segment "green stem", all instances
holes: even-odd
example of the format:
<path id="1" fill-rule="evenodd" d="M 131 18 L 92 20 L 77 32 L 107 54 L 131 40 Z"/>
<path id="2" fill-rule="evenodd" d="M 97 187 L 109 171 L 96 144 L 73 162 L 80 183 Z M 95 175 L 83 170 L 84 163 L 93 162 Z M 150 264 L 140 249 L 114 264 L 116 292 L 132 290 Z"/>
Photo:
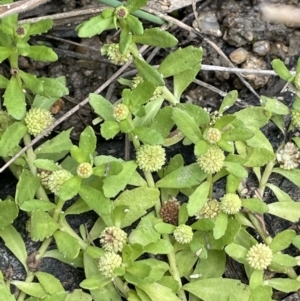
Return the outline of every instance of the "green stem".
<path id="1" fill-rule="evenodd" d="M 159 17 L 153 15 L 149 13 L 139 10 L 136 11 L 132 13 L 132 14 L 137 17 L 152 22 L 156 24 L 161 25 L 165 23 L 165 21 Z M 115 7 L 123 5 L 124 4 L 120 2 L 115 0 L 97 0 L 100 2 L 105 4 L 109 6 Z"/>
<path id="2" fill-rule="evenodd" d="M 179 99 L 178 101 L 175 97 L 169 90 L 166 86 L 164 86 L 162 91 L 165 99 L 171 103 L 171 104 L 176 105 L 179 103 Z"/>
<path id="3" fill-rule="evenodd" d="M 121 277 L 118 277 L 114 278 L 113 282 L 116 287 L 121 294 L 127 299 L 128 298 L 128 294 L 130 290 L 126 284 L 125 286 L 125 283 L 119 278 Z"/>
<path id="4" fill-rule="evenodd" d="M 276 161 L 270 161 L 266 166 L 260 181 L 259 184 L 259 191 L 261 196 L 263 197 L 264 191 L 266 187 L 266 185 L 273 170 L 273 169 L 275 162 Z"/>
<path id="5" fill-rule="evenodd" d="M 208 174 L 207 176 L 207 180 L 210 184 L 209 199 L 212 199 L 213 197 L 213 179 L 212 174 Z"/>

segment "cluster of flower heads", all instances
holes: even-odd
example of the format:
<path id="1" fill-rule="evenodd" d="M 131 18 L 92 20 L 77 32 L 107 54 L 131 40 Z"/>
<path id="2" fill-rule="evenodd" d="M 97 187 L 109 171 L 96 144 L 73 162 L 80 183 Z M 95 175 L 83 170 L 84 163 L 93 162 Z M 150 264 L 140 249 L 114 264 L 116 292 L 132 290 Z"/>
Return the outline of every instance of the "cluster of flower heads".
<path id="1" fill-rule="evenodd" d="M 110 227 L 106 227 L 102 232 L 100 236 L 100 242 L 103 248 L 106 252 L 99 258 L 98 265 L 99 270 L 104 277 L 109 278 L 113 278 L 115 269 L 122 266 L 122 260 L 121 256 L 116 253 L 121 252 L 127 241 L 127 234 L 123 230 L 115 226 Z"/>
<path id="2" fill-rule="evenodd" d="M 28 133 L 34 136 L 35 137 L 42 133 L 45 130 L 54 123 L 54 119 L 50 111 L 40 108 L 32 108 L 27 112 L 24 120 L 28 130 Z M 46 133 L 50 135 L 50 132 Z"/>
<path id="3" fill-rule="evenodd" d="M 143 170 L 147 172 L 154 172 L 160 170 L 165 163 L 166 159 L 165 149 L 160 145 L 150 145 L 147 144 L 140 146 L 136 154 L 136 160 L 139 167 Z"/>
<path id="4" fill-rule="evenodd" d="M 107 55 L 110 61 L 116 65 L 123 65 L 131 61 L 132 61 L 132 56 L 129 50 L 127 50 L 123 53 L 120 52 L 119 45 L 118 43 L 111 43 L 113 44 L 109 44 L 107 48 Z"/>
<path id="5" fill-rule="evenodd" d="M 294 143 L 288 142 L 284 147 L 283 149 L 278 152 L 276 156 L 281 168 L 288 170 L 297 168 L 299 166 L 300 160 L 300 152 L 296 145 Z"/>
<path id="6" fill-rule="evenodd" d="M 272 262 L 273 254 L 272 250 L 267 245 L 260 243 L 251 247 L 248 252 L 246 256 L 248 262 L 251 267 L 258 270 L 262 270 L 267 268 L 271 263 Z"/>
<path id="7" fill-rule="evenodd" d="M 217 146 L 215 145 L 211 145 L 203 155 L 201 155 L 197 158 L 197 162 L 203 171 L 208 174 L 212 174 L 217 172 L 221 170 L 223 166 L 225 158 L 224 152 Z"/>

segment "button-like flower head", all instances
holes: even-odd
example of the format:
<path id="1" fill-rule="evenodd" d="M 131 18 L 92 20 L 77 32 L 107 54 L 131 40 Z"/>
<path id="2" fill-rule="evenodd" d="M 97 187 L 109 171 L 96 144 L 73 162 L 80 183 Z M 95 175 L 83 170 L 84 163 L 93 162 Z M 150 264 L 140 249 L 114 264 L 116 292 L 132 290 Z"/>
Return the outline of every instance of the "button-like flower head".
<path id="1" fill-rule="evenodd" d="M 101 256 L 98 262 L 98 266 L 99 270 L 104 277 L 109 278 L 113 278 L 114 276 L 114 269 L 115 269 L 122 266 L 122 260 L 121 256 L 115 253 L 111 252 L 108 252 Z"/>
<path id="2" fill-rule="evenodd" d="M 132 56 L 129 50 L 127 50 L 123 53 L 120 52 L 119 48 L 119 44 L 113 43 L 114 44 L 110 44 L 107 49 L 107 54 L 110 61 L 117 65 L 124 65 L 124 64 L 129 62 L 132 60 Z"/>
<path id="3" fill-rule="evenodd" d="M 182 244 L 186 244 L 191 242 L 193 238 L 193 232 L 191 227 L 187 225 L 183 224 L 177 227 L 176 228 L 173 233 L 175 239 L 178 243 Z"/>
<path id="4" fill-rule="evenodd" d="M 204 205 L 200 211 L 196 216 L 198 218 L 206 218 L 215 219 L 221 211 L 220 204 L 216 199 L 210 199 L 212 200 L 208 200 L 205 205 Z"/>
<path id="5" fill-rule="evenodd" d="M 267 268 L 271 263 L 272 261 L 273 253 L 271 249 L 266 245 L 262 243 L 259 243 L 259 244 L 252 246 L 249 250 L 246 256 L 248 262 L 251 267 L 258 270 L 262 270 Z"/>
<path id="6" fill-rule="evenodd" d="M 206 153 L 198 157 L 197 161 L 199 165 L 204 172 L 208 174 L 212 174 L 217 172 L 221 170 L 222 169 L 225 158 L 224 152 L 217 146 L 211 146 L 207 149 Z"/>
<path id="7" fill-rule="evenodd" d="M 229 194 L 225 194 L 223 198 L 221 198 L 221 210 L 227 214 L 235 214 L 239 212 L 241 208 L 242 204 L 240 197 L 238 195 L 231 193 L 227 193 Z"/>
<path id="8" fill-rule="evenodd" d="M 297 168 L 299 166 L 300 158 L 300 154 L 299 150 L 294 143 L 288 142 L 283 149 L 278 152 L 276 156 L 281 168 L 288 170 Z"/>
<path id="9" fill-rule="evenodd" d="M 113 115 L 117 121 L 121 121 L 126 119 L 127 118 L 129 114 L 129 110 L 127 106 L 127 105 L 121 103 L 115 106 L 113 111 Z"/>
<path id="10" fill-rule="evenodd" d="M 64 169 L 63 169 L 52 172 L 49 176 L 48 181 L 48 186 L 50 191 L 56 195 L 59 195 L 59 191 L 62 184 L 74 176 L 68 171 Z"/>
<path id="11" fill-rule="evenodd" d="M 93 168 L 91 164 L 87 162 L 86 162 L 79 164 L 77 168 L 77 174 L 82 178 L 89 178 L 93 173 Z"/>
<path id="12" fill-rule="evenodd" d="M 103 249 L 108 252 L 112 252 L 116 253 L 121 252 L 127 240 L 127 234 L 121 229 L 117 227 L 113 226 L 111 227 L 106 227 L 102 232 L 100 238 L 100 242 L 102 246 Z"/>
<path id="13" fill-rule="evenodd" d="M 208 128 L 204 133 L 204 135 L 203 136 L 205 140 L 212 144 L 214 144 L 218 143 L 221 139 L 221 131 L 219 129 L 213 128 Z"/>
<path id="14" fill-rule="evenodd" d="M 174 197 L 163 204 L 160 210 L 160 213 L 161 217 L 165 223 L 169 223 L 175 225 L 179 224 L 178 223 L 178 217 L 180 206 L 180 204 Z"/>

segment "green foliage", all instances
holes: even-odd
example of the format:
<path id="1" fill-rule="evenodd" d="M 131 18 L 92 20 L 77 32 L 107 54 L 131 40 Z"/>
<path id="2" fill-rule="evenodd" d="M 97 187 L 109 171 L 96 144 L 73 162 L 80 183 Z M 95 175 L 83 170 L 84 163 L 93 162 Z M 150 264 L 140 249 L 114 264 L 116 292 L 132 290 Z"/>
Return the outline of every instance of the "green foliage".
<path id="1" fill-rule="evenodd" d="M 299 187 L 299 138 L 292 135 L 295 125 L 288 127 L 287 122 L 293 111 L 300 111 L 299 96 L 290 108 L 275 98 L 261 96 L 260 106 L 248 106 L 242 109 L 235 107 L 239 92 L 235 90 L 227 93 L 216 112 L 210 113 L 198 105 L 182 102 L 181 97 L 200 71 L 203 53 L 202 48 L 191 46 L 175 49 L 163 59 L 158 67 L 148 64 L 140 54 L 138 44 L 163 48 L 176 47 L 178 41 L 172 34 L 155 27 L 146 29 L 135 13 L 148 1 L 142 0 L 129 0 L 125 3 L 109 2 L 117 7 L 104 9 L 101 13 L 77 26 L 78 37 L 91 37 L 111 29 L 120 29 L 117 55 L 123 56 L 127 53 L 139 75 L 133 79 L 119 79 L 125 87 L 115 105 L 101 95 L 90 93 L 89 103 L 97 116 L 93 125 L 99 124 L 102 138 L 111 139 L 120 133 L 134 146 L 134 155 L 143 144 L 161 148 L 172 147 L 172 158 L 167 151 L 167 159 L 161 169 L 154 173 L 139 169 L 140 163 L 135 156 L 126 162 L 120 158 L 97 153 L 97 137 L 93 128 L 88 125 L 80 134 L 79 142 L 73 143 L 70 138 L 71 129 L 65 130 L 36 147 L 31 147 L 10 166 L 18 180 L 15 196 L 0 200 L 0 236 L 7 247 L 24 267 L 27 274 L 25 281 L 5 279 L 0 272 L 0 294 L 3 300 L 87 301 L 132 300 L 140 301 L 219 300 L 244 301 L 271 300 L 273 290 L 289 293 L 300 289 L 294 269 L 300 259 L 283 253 L 292 244 L 299 249 L 300 239 L 294 230 L 285 230 L 271 237 L 263 224 L 263 214 L 270 214 L 292 222 L 299 222 L 300 206 L 288 193 L 267 181 L 274 173 Z M 13 15 L 0 20 L 0 62 L 7 60 L 12 71 L 9 79 L 0 74 L 0 88 L 5 89 L 2 102 L 6 111 L 0 111 L 0 156 L 6 161 L 32 141 L 23 117 L 30 108 L 42 108 L 48 111 L 57 99 L 67 94 L 66 78 L 39 78 L 18 68 L 18 57 L 23 56 L 46 62 L 58 60 L 55 52 L 47 46 L 29 44 L 31 36 L 47 32 L 52 26 L 52 20 L 43 20 L 36 23 L 19 25 L 17 16 Z M 68 293 L 57 278 L 39 270 L 31 271 L 31 264 L 45 257 L 51 257 L 84 270 L 85 278 L 80 284 L 81 288 Z M 42 242 L 37 254 L 27 254 L 24 240 L 13 225 L 21 210 L 28 215 L 27 230 L 32 240 Z M 272 257 L 266 266 L 273 273 L 271 279 L 264 278 L 264 271 L 251 264 L 249 252 L 257 246 L 267 249 Z M 226 255 L 243 265 L 250 283 L 244 285 L 238 280 L 222 278 L 226 267 Z M 300 59 L 293 77 L 282 61 L 277 59 L 272 62 L 273 69 L 299 93 Z M 67 215 L 78 215 L 92 210 L 98 218 L 91 228 L 80 224 L 78 233 L 69 225 Z M 272 122 L 292 141 L 292 145 L 284 142 L 277 148 L 270 143 L 265 128 Z M 249 176 L 257 176 L 255 195 L 248 196 L 244 186 Z M 109 232 L 117 228 L 127 233 L 121 242 Z M 189 240 L 177 238 L 178 228 L 190 230 Z M 273 202 L 264 203 L 266 187 L 274 193 Z M 108 243 L 122 245 L 117 254 L 108 252 Z M 157 158 L 151 153 L 144 157 L 143 167 Z M 11 286 L 22 292 L 18 298 L 11 294 Z M 107 44 L 100 51 L 111 59 Z M 67 179 L 53 177 L 61 172 L 69 174 Z M 247 232 L 250 228 L 257 233 L 257 240 Z M 112 257 L 119 262 L 104 262 Z M 47 250 L 52 239 L 54 249 Z M 223 156 L 220 164 L 217 152 Z M 279 278 L 283 273 L 289 278 Z M 220 169 L 213 169 L 218 162 Z"/>

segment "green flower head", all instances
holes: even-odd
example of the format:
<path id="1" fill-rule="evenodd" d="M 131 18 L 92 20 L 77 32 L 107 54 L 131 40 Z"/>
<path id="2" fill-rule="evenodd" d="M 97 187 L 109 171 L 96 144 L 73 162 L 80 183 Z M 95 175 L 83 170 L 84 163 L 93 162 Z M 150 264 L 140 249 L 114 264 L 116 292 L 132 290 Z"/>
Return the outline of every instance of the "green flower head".
<path id="1" fill-rule="evenodd" d="M 82 178 L 89 178 L 93 173 L 93 168 L 91 164 L 87 162 L 86 162 L 79 164 L 77 168 L 77 174 Z"/>
<path id="2" fill-rule="evenodd" d="M 246 256 L 248 262 L 251 267 L 258 270 L 262 270 L 267 268 L 271 263 L 272 261 L 273 253 L 271 249 L 266 245 L 262 243 L 260 243 L 251 247 L 248 252 Z"/>
<path id="3" fill-rule="evenodd" d="M 124 6 L 120 6 L 115 9 L 115 14 L 118 19 L 126 19 L 128 15 L 128 11 L 126 7 Z"/>
<path id="4" fill-rule="evenodd" d="M 213 144 L 218 143 L 221 139 L 221 131 L 219 129 L 213 128 L 208 128 L 204 133 L 203 138 L 211 144 Z"/>
<path id="5" fill-rule="evenodd" d="M 221 170 L 222 169 L 225 158 L 224 152 L 217 146 L 210 146 L 206 152 L 206 153 L 198 157 L 197 161 L 199 165 L 204 172 L 208 174 L 212 174 L 217 172 Z"/>
<path id="6" fill-rule="evenodd" d="M 149 145 L 145 144 L 140 147 L 137 151 L 136 155 L 136 159 L 137 163 L 141 169 L 148 172 L 152 172 L 160 170 L 165 163 L 166 158 L 165 157 L 165 149 L 160 145 Z"/>
<path id="7" fill-rule="evenodd" d="M 59 195 L 59 191 L 62 184 L 74 176 L 68 171 L 64 169 L 60 169 L 60 170 L 55 171 L 50 174 L 48 180 L 48 186 L 50 191 L 56 195 Z"/>
<path id="8" fill-rule="evenodd" d="M 27 113 L 24 119 L 28 130 L 28 133 L 34 136 L 35 137 L 42 133 L 45 130 L 54 123 L 54 119 L 51 113 L 48 111 L 44 109 L 40 108 L 31 108 Z M 49 134 L 50 132 L 46 133 Z"/>
<path id="9" fill-rule="evenodd" d="M 187 225 L 183 224 L 177 227 L 176 228 L 173 233 L 175 239 L 178 243 L 182 244 L 186 244 L 191 242 L 193 238 L 193 232 L 191 227 Z"/>
<path id="10" fill-rule="evenodd" d="M 241 208 L 242 204 L 241 200 L 238 195 L 231 193 L 227 193 L 229 194 L 225 194 L 223 198 L 221 198 L 221 210 L 227 214 L 235 214 L 239 212 Z"/>
<path id="11" fill-rule="evenodd" d="M 128 108 L 127 105 L 121 103 L 115 106 L 114 105 L 113 115 L 117 121 L 121 121 L 126 119 L 130 113 Z"/>
<path id="12" fill-rule="evenodd" d="M 114 278 L 114 269 L 121 267 L 122 263 L 122 259 L 121 256 L 115 253 L 111 252 L 108 252 L 101 256 L 98 262 L 98 266 L 99 270 L 104 277 L 109 278 Z"/>
<path id="13" fill-rule="evenodd" d="M 291 113 L 291 120 L 292 124 L 296 127 L 300 127 L 300 111 L 294 110 L 292 110 Z"/>
<path id="14" fill-rule="evenodd" d="M 211 199 L 206 202 L 200 211 L 196 216 L 198 218 L 206 218 L 215 219 L 221 211 L 220 204 L 216 199 Z"/>
<path id="15" fill-rule="evenodd" d="M 100 242 L 102 246 L 103 249 L 108 252 L 112 252 L 116 253 L 121 252 L 127 240 L 127 234 L 121 229 L 117 227 L 113 226 L 111 227 L 106 227 L 102 232 L 100 238 Z"/>
<path id="16" fill-rule="evenodd" d="M 115 44 L 110 44 L 107 49 L 107 55 L 110 61 L 112 62 L 116 65 L 124 65 L 124 64 L 129 62 L 132 61 L 132 56 L 129 50 L 127 50 L 123 53 L 120 52 L 119 48 L 119 44 L 113 43 Z"/>

